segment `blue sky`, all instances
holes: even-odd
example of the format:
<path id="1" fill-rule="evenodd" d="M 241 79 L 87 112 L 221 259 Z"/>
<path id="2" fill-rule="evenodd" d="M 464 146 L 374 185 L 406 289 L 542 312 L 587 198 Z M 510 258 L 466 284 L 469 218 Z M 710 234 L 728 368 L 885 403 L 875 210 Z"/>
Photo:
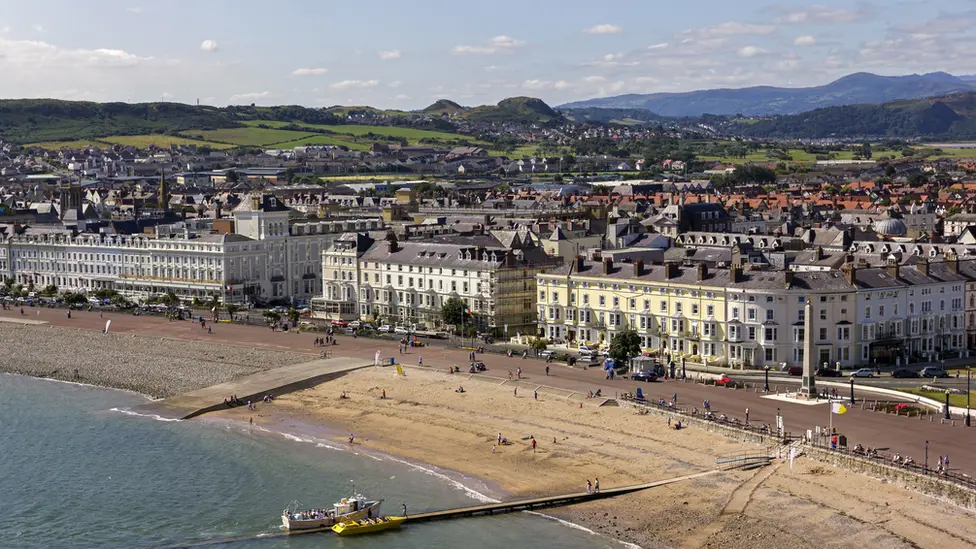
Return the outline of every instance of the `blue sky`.
<path id="1" fill-rule="evenodd" d="M 610 0 L 599 2 L 574 0 L 465 2 L 433 0 L 371 2 L 216 0 L 150 2 L 103 0 L 33 0 L 29 2 L 0 0 L 0 98 L 41 97 L 102 101 L 173 101 L 219 105 L 238 104 L 368 105 L 405 109 L 421 108 L 442 97 L 467 105 L 489 104 L 514 95 L 538 96 L 551 104 L 607 95 L 758 85 L 800 86 L 821 84 L 854 71 L 888 74 L 940 71 L 976 75 L 976 0 L 890 0 L 883 2 L 772 3 L 754 0 L 698 0 L 683 3 L 652 0 Z"/>

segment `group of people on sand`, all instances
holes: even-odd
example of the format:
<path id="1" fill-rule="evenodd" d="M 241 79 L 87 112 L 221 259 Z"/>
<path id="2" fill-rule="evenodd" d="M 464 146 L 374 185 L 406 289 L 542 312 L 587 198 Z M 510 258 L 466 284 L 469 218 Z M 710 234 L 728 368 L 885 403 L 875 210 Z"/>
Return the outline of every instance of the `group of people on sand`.
<path id="1" fill-rule="evenodd" d="M 315 338 L 313 345 L 315 346 L 336 345 L 338 344 L 337 340 L 331 335 L 327 335 L 323 337 Z"/>
<path id="2" fill-rule="evenodd" d="M 591 482 L 588 478 L 586 481 L 586 493 L 589 494 L 595 493 L 599 493 L 600 489 L 599 484 L 599 479 L 595 477 L 595 482 Z"/>
<path id="3" fill-rule="evenodd" d="M 224 399 L 224 404 L 228 407 L 233 407 L 248 404 L 241 400 L 235 395 L 231 395 L 233 396 Z"/>

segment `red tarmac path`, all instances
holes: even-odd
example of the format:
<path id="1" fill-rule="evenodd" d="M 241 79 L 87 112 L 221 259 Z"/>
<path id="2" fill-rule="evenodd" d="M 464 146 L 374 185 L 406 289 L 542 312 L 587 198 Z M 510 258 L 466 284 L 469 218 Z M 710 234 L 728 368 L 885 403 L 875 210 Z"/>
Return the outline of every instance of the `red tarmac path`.
<path id="1" fill-rule="evenodd" d="M 477 357 L 488 366 L 491 376 L 504 377 L 521 366 L 524 380 L 563 389 L 582 392 L 600 389 L 605 397 L 622 392 L 634 392 L 640 386 L 648 399 L 670 399 L 676 392 L 680 404 L 700 407 L 705 399 L 710 400 L 713 412 L 743 419 L 745 407 L 750 408 L 750 423 L 765 423 L 774 428 L 777 409 L 781 410 L 787 431 L 799 434 L 817 424 L 826 426 L 829 419 L 826 404 L 811 406 L 766 399 L 751 390 L 735 390 L 677 381 L 639 383 L 624 379 L 606 380 L 601 370 L 572 368 L 560 363 L 550 363 L 550 376 L 545 376 L 545 363 L 537 360 L 525 360 L 493 354 L 484 354 Z M 0 312 L 0 318 L 27 319 L 46 322 L 56 326 L 101 331 L 108 319 L 112 320 L 111 332 L 179 339 L 201 340 L 266 349 L 308 353 L 311 358 L 321 356 L 321 348 L 314 347 L 311 342 L 322 333 L 273 332 L 268 328 L 225 323 L 212 324 L 213 333 L 209 334 L 197 322 L 168 320 L 157 316 L 105 313 L 101 318 L 99 312 L 73 311 L 69 320 L 64 309 L 25 308 L 26 315 L 21 316 L 18 309 Z M 849 446 L 857 443 L 912 456 L 920 466 L 924 461 L 925 441 L 929 440 L 929 463 L 933 468 L 939 455 L 949 454 L 951 469 L 976 473 L 976 427 L 965 428 L 959 416 L 955 427 L 940 424 L 938 414 L 934 422 L 861 410 L 858 404 L 845 415 L 834 415 L 833 424 L 839 433 L 847 435 Z M 327 347 L 334 355 L 370 359 L 378 349 L 385 360 L 394 355 L 403 364 L 416 365 L 421 355 L 424 366 L 443 371 L 455 365 L 467 373 L 468 351 L 437 346 L 414 348 L 404 355 L 398 354 L 396 341 L 338 336 L 339 345 Z"/>

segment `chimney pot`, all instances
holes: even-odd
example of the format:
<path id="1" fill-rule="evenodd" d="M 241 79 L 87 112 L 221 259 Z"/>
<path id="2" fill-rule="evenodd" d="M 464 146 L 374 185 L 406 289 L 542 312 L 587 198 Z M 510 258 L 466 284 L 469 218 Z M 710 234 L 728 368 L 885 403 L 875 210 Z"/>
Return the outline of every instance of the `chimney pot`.
<path id="1" fill-rule="evenodd" d="M 697 278 L 699 282 L 703 281 L 707 275 L 707 266 L 703 263 L 699 263 L 697 266 Z"/>
<path id="2" fill-rule="evenodd" d="M 634 276 L 639 278 L 643 273 L 643 259 L 636 259 L 633 264 Z"/>
<path id="3" fill-rule="evenodd" d="M 613 267 L 613 262 L 612 258 L 605 258 L 603 261 L 604 270 L 604 274 L 608 275 L 611 274 Z"/>

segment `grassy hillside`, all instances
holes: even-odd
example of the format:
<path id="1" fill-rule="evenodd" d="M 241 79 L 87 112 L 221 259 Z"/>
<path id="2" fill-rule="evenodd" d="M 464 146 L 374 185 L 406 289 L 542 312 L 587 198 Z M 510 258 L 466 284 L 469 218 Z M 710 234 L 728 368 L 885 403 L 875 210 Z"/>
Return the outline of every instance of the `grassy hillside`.
<path id="1" fill-rule="evenodd" d="M 536 123 L 540 124 L 563 121 L 563 117 L 540 99 L 527 97 L 514 97 L 500 101 L 497 106 L 481 106 L 473 108 L 463 113 L 462 117 L 473 121 L 503 123 L 507 122 L 518 123 Z"/>

